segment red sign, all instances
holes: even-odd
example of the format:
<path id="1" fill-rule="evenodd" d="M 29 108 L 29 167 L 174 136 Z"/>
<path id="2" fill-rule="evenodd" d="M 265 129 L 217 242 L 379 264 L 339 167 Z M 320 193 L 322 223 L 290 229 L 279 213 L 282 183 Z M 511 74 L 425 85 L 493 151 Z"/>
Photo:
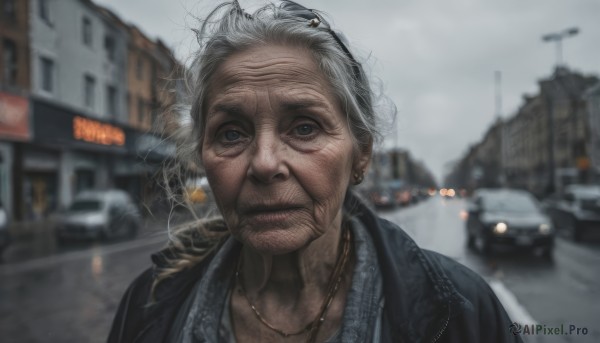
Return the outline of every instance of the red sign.
<path id="1" fill-rule="evenodd" d="M 22 97 L 0 92 L 0 139 L 4 139 L 25 141 L 30 139 L 29 120 L 29 104 L 28 99 Z"/>

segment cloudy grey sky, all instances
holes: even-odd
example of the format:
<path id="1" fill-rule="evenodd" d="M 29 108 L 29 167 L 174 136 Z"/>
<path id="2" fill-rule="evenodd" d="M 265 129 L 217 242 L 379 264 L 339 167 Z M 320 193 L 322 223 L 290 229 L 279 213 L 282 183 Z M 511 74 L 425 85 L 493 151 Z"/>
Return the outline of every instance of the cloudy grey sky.
<path id="1" fill-rule="evenodd" d="M 367 58 L 373 72 L 383 83 L 386 93 L 399 108 L 396 123 L 397 135 L 389 132 L 385 146 L 397 145 L 409 149 L 416 158 L 424 161 L 440 181 L 448 162 L 459 158 L 466 150 L 468 145 L 478 141 L 495 117 L 494 94 L 494 70 L 502 71 L 503 117 L 512 115 L 521 104 L 522 94 L 537 92 L 537 80 L 549 76 L 556 61 L 555 46 L 541 41 L 541 35 L 575 26 L 580 29 L 580 34 L 563 42 L 564 58 L 569 67 L 587 74 L 600 75 L 600 0 L 373 0 L 369 1 L 339 0 L 321 1 L 305 0 L 299 2 L 306 6 L 327 12 L 333 20 L 335 27 L 345 33 L 359 54 Z M 95 0 L 100 4 L 112 9 L 126 21 L 135 24 L 151 37 L 160 38 L 176 50 L 178 57 L 185 60 L 196 47 L 190 29 L 197 25 L 193 16 L 200 16 L 215 5 L 215 1 L 195 0 Z M 261 2 L 256 0 L 240 0 L 243 6 L 251 9 Z"/>

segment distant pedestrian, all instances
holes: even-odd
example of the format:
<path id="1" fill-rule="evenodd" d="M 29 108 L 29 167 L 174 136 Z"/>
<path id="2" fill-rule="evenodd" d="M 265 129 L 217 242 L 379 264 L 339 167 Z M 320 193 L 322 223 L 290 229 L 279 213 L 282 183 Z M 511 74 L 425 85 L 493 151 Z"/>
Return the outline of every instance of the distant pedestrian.
<path id="1" fill-rule="evenodd" d="M 194 65 L 194 97 L 186 140 L 180 147 L 202 163 L 221 216 L 193 223 L 172 233 L 167 248 L 153 256 L 154 264 L 130 285 L 118 309 L 108 341 L 115 342 L 521 342 L 509 330 L 511 322 L 489 286 L 473 272 L 443 255 L 420 249 L 399 227 L 378 217 L 353 193 L 353 186 L 361 183 L 367 171 L 381 113 L 375 112 L 373 91 L 362 66 L 352 54 L 343 36 L 331 28 L 320 13 L 288 0 L 266 6 L 247 14 L 236 1 L 218 6 L 206 19 L 197 34 L 201 48 Z M 355 25 L 378 25 L 358 21 Z"/>

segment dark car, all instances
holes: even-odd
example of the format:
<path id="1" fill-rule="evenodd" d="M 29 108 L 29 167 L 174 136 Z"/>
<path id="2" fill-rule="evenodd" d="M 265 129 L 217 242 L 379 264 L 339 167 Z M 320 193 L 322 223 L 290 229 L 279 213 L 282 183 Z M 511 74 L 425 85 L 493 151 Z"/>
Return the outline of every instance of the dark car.
<path id="1" fill-rule="evenodd" d="M 593 231 L 600 232 L 600 186 L 582 185 L 571 185 L 566 187 L 562 194 L 553 196 L 544 201 L 544 207 L 552 219 L 557 230 L 563 230 L 576 241 L 581 241 L 585 233 Z"/>
<path id="2" fill-rule="evenodd" d="M 392 200 L 397 206 L 407 206 L 416 201 L 416 198 L 412 198 L 412 187 L 400 179 L 396 179 L 385 182 L 382 187 L 391 194 Z"/>
<path id="3" fill-rule="evenodd" d="M 107 239 L 119 236 L 134 236 L 141 224 L 141 216 L 138 210 L 126 192 L 119 190 L 107 190 L 105 191 L 87 191 L 78 195 L 65 214 L 58 222 L 56 229 L 57 240 L 61 243 L 70 239 Z"/>
<path id="4" fill-rule="evenodd" d="M 393 195 L 389 190 L 381 188 L 376 188 L 369 191 L 369 198 L 371 202 L 372 202 L 376 209 L 390 209 L 395 207 L 395 203 Z"/>
<path id="5" fill-rule="evenodd" d="M 466 223 L 468 244 L 471 247 L 477 247 L 484 253 L 489 253 L 494 246 L 501 245 L 516 247 L 521 247 L 533 250 L 540 250 L 544 256 L 551 258 L 554 244 L 554 231 L 550 218 L 543 213 L 536 199 L 528 192 L 518 190 L 499 189 L 495 190 L 478 190 L 473 196 L 468 206 L 468 215 Z"/>

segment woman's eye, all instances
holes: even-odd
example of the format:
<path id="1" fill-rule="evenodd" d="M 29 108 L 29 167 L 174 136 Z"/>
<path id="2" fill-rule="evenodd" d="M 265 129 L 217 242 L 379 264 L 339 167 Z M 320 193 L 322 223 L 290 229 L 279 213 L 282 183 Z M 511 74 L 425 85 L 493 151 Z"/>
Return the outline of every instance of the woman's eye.
<path id="1" fill-rule="evenodd" d="M 301 136 L 305 136 L 309 135 L 313 133 L 315 128 L 313 125 L 309 124 L 303 124 L 296 127 L 296 133 Z"/>
<path id="2" fill-rule="evenodd" d="M 239 132 L 234 130 L 226 130 L 228 131 L 224 132 L 224 137 L 226 141 L 231 142 L 238 140 L 241 136 Z"/>

